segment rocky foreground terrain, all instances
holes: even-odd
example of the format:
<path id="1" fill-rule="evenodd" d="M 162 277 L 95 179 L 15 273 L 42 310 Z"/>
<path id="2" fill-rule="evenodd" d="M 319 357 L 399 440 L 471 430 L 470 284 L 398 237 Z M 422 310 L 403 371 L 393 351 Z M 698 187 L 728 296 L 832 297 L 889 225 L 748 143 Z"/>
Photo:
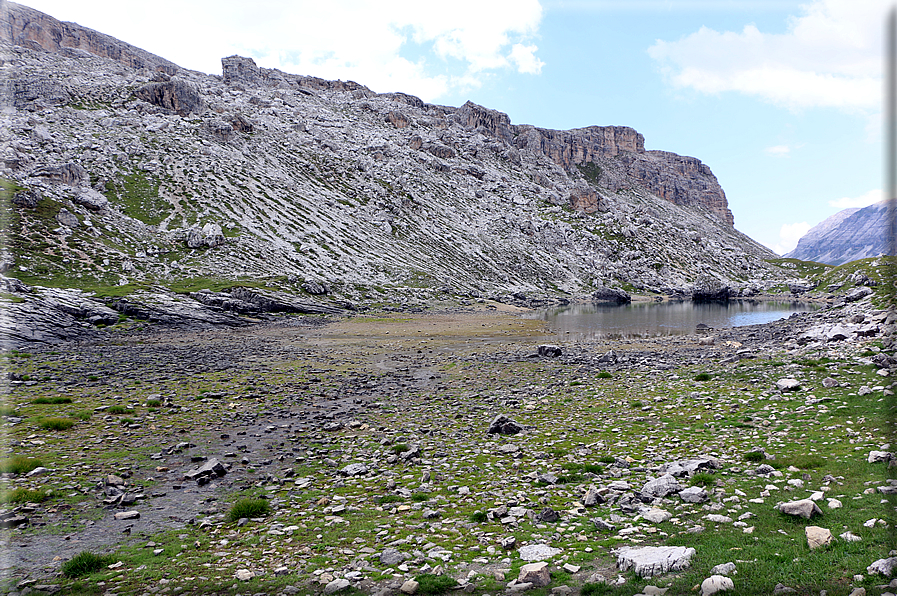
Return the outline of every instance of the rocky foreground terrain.
<path id="1" fill-rule="evenodd" d="M 882 594 L 895 592 L 893 448 L 889 420 L 894 407 L 889 335 L 896 320 L 864 296 L 775 324 L 664 338 L 564 342 L 516 307 L 488 301 L 418 314 L 288 316 L 253 328 L 158 333 L 158 328 L 111 331 L 107 340 L 6 353 L 10 394 L 3 424 L 13 450 L 5 465 L 5 588 L 8 593 L 165 594 L 471 593 L 710 594 L 728 588 L 736 594 Z M 76 572 L 63 566 L 83 551 L 101 558 L 97 570 Z M 249 515 L 231 511 L 244 500 L 265 505 Z"/>

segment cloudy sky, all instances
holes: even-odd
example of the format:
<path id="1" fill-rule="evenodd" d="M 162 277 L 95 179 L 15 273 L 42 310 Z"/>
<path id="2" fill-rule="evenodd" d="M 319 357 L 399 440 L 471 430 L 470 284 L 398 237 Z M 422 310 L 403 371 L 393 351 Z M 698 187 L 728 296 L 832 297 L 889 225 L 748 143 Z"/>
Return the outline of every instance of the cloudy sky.
<path id="1" fill-rule="evenodd" d="M 508 113 L 513 122 L 560 129 L 597 125 L 627 125 L 644 134 L 646 147 L 697 157 L 712 168 L 727 194 L 737 228 L 781 254 L 791 249 L 806 230 L 843 208 L 870 204 L 882 198 L 882 59 L 884 15 L 894 0 L 455 0 L 446 3 L 415 0 L 156 0 L 150 3 L 113 0 L 23 0 L 28 6 L 109 34 L 192 69 L 220 74 L 220 57 L 236 54 L 253 57 L 259 65 L 292 73 L 356 81 L 379 92 L 405 91 L 433 103 L 458 106 L 469 100 Z"/>

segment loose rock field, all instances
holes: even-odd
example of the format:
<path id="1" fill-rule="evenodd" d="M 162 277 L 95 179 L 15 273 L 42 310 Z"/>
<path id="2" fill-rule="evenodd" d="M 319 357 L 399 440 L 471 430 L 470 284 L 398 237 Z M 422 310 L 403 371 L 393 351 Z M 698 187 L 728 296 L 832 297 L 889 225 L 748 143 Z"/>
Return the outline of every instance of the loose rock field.
<path id="1" fill-rule="evenodd" d="M 339 317 L 289 317 L 273 324 L 224 331 L 125 334 L 104 343 L 63 345 L 50 351 L 10 352 L 4 357 L 11 377 L 3 427 L 13 456 L 4 461 L 5 590 L 10 593 L 47 592 L 112 594 L 177 593 L 474 593 L 707 594 L 729 590 L 737 594 L 844 594 L 897 592 L 890 579 L 895 507 L 890 422 L 894 406 L 890 364 L 877 337 L 808 341 L 796 339 L 806 328 L 856 314 L 836 309 L 769 327 L 745 328 L 707 336 L 564 343 L 510 307 L 477 306 L 427 314 Z M 98 571 L 72 578 L 62 574 L 62 564 L 84 551 L 107 556 Z M 268 505 L 260 517 L 231 517 L 235 502 L 261 500 Z M 49 417 L 73 421 L 67 430 L 47 429 Z"/>

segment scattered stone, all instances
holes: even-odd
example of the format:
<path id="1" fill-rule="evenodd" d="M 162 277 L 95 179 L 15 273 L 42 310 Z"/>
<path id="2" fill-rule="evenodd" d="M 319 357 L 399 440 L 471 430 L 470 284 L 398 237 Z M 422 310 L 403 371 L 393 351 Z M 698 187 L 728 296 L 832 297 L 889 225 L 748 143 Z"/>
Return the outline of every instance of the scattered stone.
<path id="1" fill-rule="evenodd" d="M 558 357 L 562 355 L 563 351 L 560 346 L 548 344 L 538 346 L 538 355 L 545 357 Z"/>
<path id="2" fill-rule="evenodd" d="M 691 559 L 696 553 L 695 548 L 679 547 L 652 547 L 625 547 L 617 551 L 617 565 L 622 573 L 632 568 L 639 577 L 650 577 L 664 573 L 686 569 L 690 566 Z"/>
<path id="3" fill-rule="evenodd" d="M 815 502 L 809 499 L 803 499 L 796 501 L 783 503 L 778 506 L 778 510 L 785 514 L 801 517 L 805 519 L 809 519 L 814 515 L 822 515 L 822 511 Z"/>
<path id="4" fill-rule="evenodd" d="M 562 550 L 557 548 L 553 548 L 545 544 L 536 544 L 534 545 L 528 545 L 520 547 L 518 551 L 520 559 L 527 561 L 538 561 L 552 558 L 562 552 Z"/>
<path id="5" fill-rule="evenodd" d="M 527 564 L 522 566 L 517 581 L 520 583 L 530 583 L 535 587 L 542 587 L 547 586 L 550 582 L 550 575 L 547 562 L 541 561 Z"/>
<path id="6" fill-rule="evenodd" d="M 584 496 L 582 501 L 584 506 L 591 507 L 605 502 L 604 498 L 597 490 L 594 486 L 590 486 L 587 490 Z"/>
<path id="7" fill-rule="evenodd" d="M 789 392 L 798 390 L 802 386 L 798 380 L 791 378 L 783 378 L 776 381 L 776 388 L 783 392 Z"/>
<path id="8" fill-rule="evenodd" d="M 867 567 L 867 572 L 871 574 L 880 574 L 886 577 L 890 577 L 894 575 L 895 570 L 897 570 L 897 557 L 889 557 L 891 558 L 877 560 Z"/>
<path id="9" fill-rule="evenodd" d="M 735 563 L 731 562 L 726 563 L 717 565 L 713 567 L 710 571 L 711 575 L 721 575 L 728 576 L 732 574 L 736 571 L 736 567 Z"/>
<path id="10" fill-rule="evenodd" d="M 240 569 L 235 572 L 235 577 L 239 580 L 243 581 L 247 581 L 255 577 L 255 573 L 247 569 Z"/>
<path id="11" fill-rule="evenodd" d="M 184 479 L 189 480 L 194 480 L 198 482 L 203 478 L 207 480 L 213 477 L 219 477 L 224 476 L 227 472 L 226 467 L 216 458 L 211 458 L 200 466 L 184 474 Z"/>
<path id="12" fill-rule="evenodd" d="M 140 513 L 134 509 L 130 511 L 116 512 L 113 517 L 117 520 L 123 520 L 140 519 Z"/>
<path id="13" fill-rule="evenodd" d="M 668 473 L 656 479 L 648 482 L 641 489 L 642 494 L 649 497 L 660 498 L 668 496 L 669 494 L 678 493 L 683 488 L 673 476 Z"/>
<path id="14" fill-rule="evenodd" d="M 708 596 L 723 591 L 734 590 L 734 583 L 732 579 L 723 575 L 712 575 L 703 581 L 700 588 L 700 596 Z"/>
<path id="15" fill-rule="evenodd" d="M 487 431 L 488 434 L 515 435 L 523 430 L 523 426 L 504 415 L 498 415 L 491 423 Z"/>
<path id="16" fill-rule="evenodd" d="M 385 549 L 379 556 L 380 563 L 389 567 L 394 567 L 400 564 L 407 559 L 406 555 L 398 550 L 390 547 Z"/>
<path id="17" fill-rule="evenodd" d="M 832 541 L 832 533 L 827 529 L 816 526 L 806 526 L 805 531 L 809 548 L 812 550 L 829 545 Z"/>
<path id="18" fill-rule="evenodd" d="M 339 471 L 339 473 L 345 476 L 362 476 L 368 474 L 368 468 L 365 464 L 361 463 L 354 463 L 346 466 Z"/>
<path id="19" fill-rule="evenodd" d="M 850 531 L 847 531 L 839 535 L 839 538 L 848 542 L 855 542 L 863 540 L 861 537 L 855 534 Z"/>
<path id="20" fill-rule="evenodd" d="M 869 453 L 867 461 L 871 464 L 876 463 L 887 463 L 896 458 L 892 452 L 884 451 L 874 451 L 874 450 Z"/>
<path id="21" fill-rule="evenodd" d="M 563 566 L 564 571 L 568 573 L 574 574 L 579 572 L 581 568 L 580 566 L 574 565 L 569 563 L 565 563 Z"/>
<path id="22" fill-rule="evenodd" d="M 656 509 L 650 509 L 641 513 L 641 517 L 647 521 L 654 523 L 661 523 L 667 521 L 672 518 L 672 514 L 664 510 L 654 508 Z"/>
<path id="23" fill-rule="evenodd" d="M 708 500 L 709 497 L 707 492 L 699 486 L 693 486 L 682 490 L 677 495 L 684 501 L 690 503 L 702 503 Z"/>
<path id="24" fill-rule="evenodd" d="M 402 584 L 400 588 L 400 591 L 405 594 L 414 594 L 418 591 L 419 583 L 413 579 L 409 579 Z"/>
<path id="25" fill-rule="evenodd" d="M 343 578 L 339 578 L 331 581 L 325 585 L 324 590 L 324 594 L 332 594 L 343 590 L 349 587 L 352 583 L 347 579 Z"/>

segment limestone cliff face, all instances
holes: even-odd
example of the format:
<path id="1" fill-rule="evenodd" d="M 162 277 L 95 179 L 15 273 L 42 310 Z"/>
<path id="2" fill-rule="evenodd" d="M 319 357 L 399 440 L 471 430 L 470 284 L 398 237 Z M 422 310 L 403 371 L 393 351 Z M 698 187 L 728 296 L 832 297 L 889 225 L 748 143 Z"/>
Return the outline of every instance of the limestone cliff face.
<path id="1" fill-rule="evenodd" d="M 75 52 L 79 50 L 86 51 L 96 56 L 110 59 L 121 63 L 131 68 L 139 69 L 143 68 L 173 74 L 180 70 L 178 66 L 167 60 L 109 36 L 73 23 L 60 21 L 48 15 L 28 7 L 4 0 L 0 0 L 0 41 L 16 45 L 53 52 Z"/>
<path id="2" fill-rule="evenodd" d="M 612 191 L 626 189 L 638 185 L 658 196 L 684 207 L 701 206 L 730 225 L 734 225 L 734 217 L 729 209 L 724 191 L 710 169 L 698 159 L 664 151 L 646 151 L 644 137 L 633 128 L 621 126 L 593 126 L 565 131 L 552 130 L 526 125 L 512 125 L 506 114 L 468 102 L 456 112 L 456 120 L 465 127 L 476 129 L 514 145 L 518 148 L 543 153 L 570 173 L 579 166 L 598 165 L 602 176 L 593 182 Z"/>

